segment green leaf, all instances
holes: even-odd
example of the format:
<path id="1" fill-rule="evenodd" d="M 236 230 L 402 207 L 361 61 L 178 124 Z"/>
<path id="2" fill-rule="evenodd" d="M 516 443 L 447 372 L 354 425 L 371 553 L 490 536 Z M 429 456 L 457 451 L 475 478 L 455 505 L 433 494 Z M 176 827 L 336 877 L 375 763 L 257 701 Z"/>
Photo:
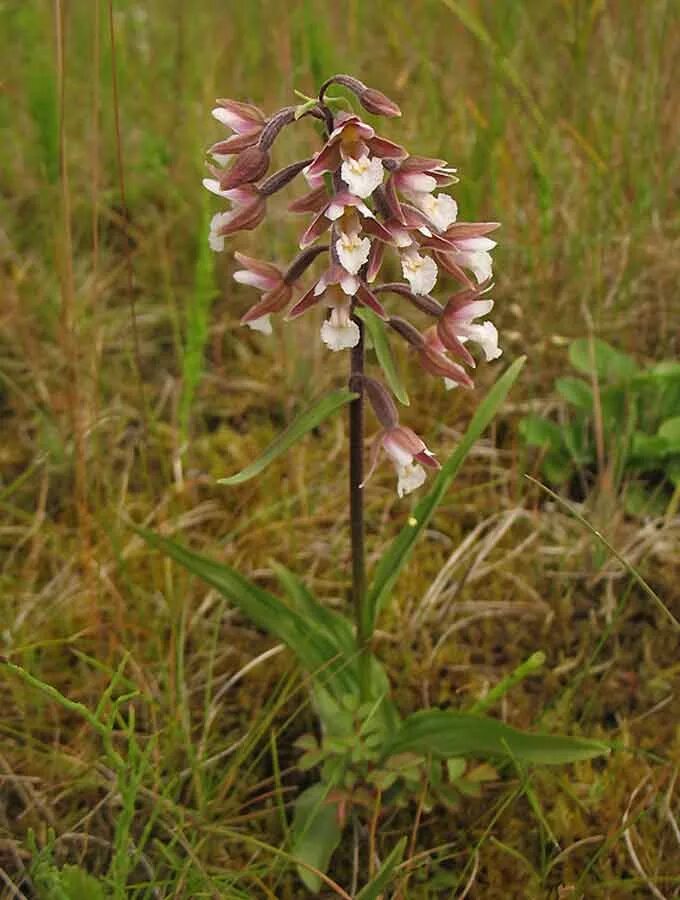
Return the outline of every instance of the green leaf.
<path id="1" fill-rule="evenodd" d="M 271 565 L 282 586 L 291 599 L 297 612 L 313 621 L 320 630 L 324 631 L 336 646 L 339 652 L 344 652 L 351 660 L 358 652 L 357 645 L 349 622 L 344 616 L 327 608 L 321 604 L 307 587 L 297 576 L 284 566 L 272 561 Z"/>
<path id="2" fill-rule="evenodd" d="M 273 461 L 285 452 L 302 437 L 325 420 L 340 408 L 354 399 L 357 395 L 346 389 L 341 389 L 325 396 L 304 412 L 271 444 L 258 459 L 234 475 L 217 480 L 219 484 L 234 485 L 242 483 L 256 476 L 262 471 Z"/>
<path id="3" fill-rule="evenodd" d="M 382 864 L 378 872 L 374 877 L 356 896 L 356 900 L 376 900 L 385 890 L 388 886 L 391 880 L 394 871 L 401 862 L 407 843 L 407 839 L 404 835 L 397 843 Z"/>
<path id="4" fill-rule="evenodd" d="M 64 867 L 61 871 L 61 886 L 70 900 L 105 900 L 106 895 L 102 883 L 98 880 L 79 867 L 70 865 Z"/>
<path id="5" fill-rule="evenodd" d="M 229 599 L 258 626 L 282 641 L 294 651 L 305 668 L 312 673 L 320 672 L 318 679 L 342 693 L 358 689 L 356 681 L 351 672 L 339 657 L 337 644 L 311 620 L 290 609 L 279 599 L 256 585 L 225 564 L 218 563 L 191 551 L 176 542 L 152 532 L 136 527 L 135 531 L 149 544 L 167 555 L 212 586 Z"/>
<path id="6" fill-rule="evenodd" d="M 574 341 L 569 348 L 569 358 L 572 365 L 583 374 L 592 375 L 593 366 L 598 377 L 606 381 L 628 380 L 637 374 L 638 368 L 634 360 L 627 355 L 617 350 L 603 340 L 596 338 L 592 340 L 592 357 L 591 353 L 591 341 L 587 337 Z"/>
<path id="7" fill-rule="evenodd" d="M 570 477 L 573 471 L 573 462 L 565 455 L 563 451 L 553 452 L 546 455 L 541 464 L 541 468 L 547 480 L 556 485 L 563 485 Z"/>
<path id="8" fill-rule="evenodd" d="M 680 450 L 680 416 L 676 416 L 665 420 L 658 429 L 658 435 L 666 440 L 672 450 Z"/>
<path id="9" fill-rule="evenodd" d="M 342 831 L 338 823 L 338 803 L 327 802 L 328 786 L 318 783 L 305 790 L 296 800 L 293 827 L 293 842 L 292 853 L 300 861 L 325 875 L 333 853 L 340 842 Z M 321 888 L 322 878 L 305 866 L 298 865 L 298 874 L 305 885 L 311 892 L 317 892 Z"/>
<path id="10" fill-rule="evenodd" d="M 636 460 L 651 463 L 656 463 L 669 453 L 671 448 L 665 437 L 658 435 L 649 435 L 638 431 L 633 434 L 631 446 L 631 456 Z"/>
<path id="11" fill-rule="evenodd" d="M 547 419 L 536 414 L 529 414 L 520 421 L 519 426 L 520 434 L 528 445 L 544 448 L 559 449 L 563 443 L 561 430 L 557 424 Z"/>
<path id="12" fill-rule="evenodd" d="M 592 413 L 593 405 L 593 400 L 592 389 L 586 382 L 581 379 L 573 377 L 564 377 L 556 380 L 555 385 L 557 392 L 568 402 L 577 407 Z"/>
<path id="13" fill-rule="evenodd" d="M 382 369 L 388 384 L 399 402 L 408 406 L 410 402 L 406 391 L 398 375 L 392 354 L 384 323 L 372 310 L 365 307 L 356 309 L 355 313 L 363 320 L 369 332 L 378 361 Z"/>
<path id="14" fill-rule="evenodd" d="M 608 753 L 609 749 L 605 743 L 584 739 L 553 735 L 531 734 L 514 729 L 495 719 L 451 711 L 435 709 L 420 711 L 406 719 L 397 733 L 387 744 L 383 751 L 386 756 L 394 753 L 411 752 L 430 753 L 443 758 L 473 755 L 479 757 L 503 757 L 528 763 L 547 764 L 560 764 L 589 758 Z"/>
<path id="15" fill-rule="evenodd" d="M 525 362 L 525 356 L 515 361 L 491 389 L 477 409 L 463 438 L 454 452 L 444 464 L 436 479 L 429 494 L 418 503 L 406 526 L 399 533 L 378 563 L 366 600 L 373 628 L 378 613 L 383 606 L 401 570 L 408 560 L 418 538 L 427 525 L 473 445 L 487 427 L 502 404 Z"/>

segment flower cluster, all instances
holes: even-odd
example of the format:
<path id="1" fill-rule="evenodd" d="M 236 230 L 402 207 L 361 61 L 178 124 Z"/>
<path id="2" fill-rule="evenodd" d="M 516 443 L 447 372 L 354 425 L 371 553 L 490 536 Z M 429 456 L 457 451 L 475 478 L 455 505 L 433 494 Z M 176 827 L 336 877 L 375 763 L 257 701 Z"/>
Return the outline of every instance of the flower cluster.
<path id="1" fill-rule="evenodd" d="M 227 235 L 256 228 L 265 217 L 268 199 L 300 175 L 307 181 L 308 191 L 289 205 L 290 212 L 312 216 L 300 240 L 301 253 L 285 268 L 236 253 L 240 267 L 234 274 L 235 280 L 263 292 L 259 300 L 242 316 L 241 323 L 270 335 L 272 314 L 285 312 L 288 321 L 319 305 L 326 309 L 320 338 L 333 352 L 355 347 L 361 338 L 360 321 L 354 314 L 357 307 L 367 307 L 411 346 L 424 370 L 443 378 L 446 387 L 473 387 L 467 368 L 476 366 L 468 344 L 477 344 L 488 361 L 501 355 L 496 327 L 484 318 L 494 306 L 488 295 L 491 285 L 493 240 L 487 236 L 498 227 L 498 222 L 459 222 L 457 202 L 444 190 L 457 182 L 456 171 L 443 160 L 411 155 L 405 148 L 380 135 L 356 113 L 337 111 L 338 103 L 325 96 L 331 83 L 347 87 L 369 113 L 390 117 L 402 115 L 394 101 L 349 75 L 335 75 L 322 86 L 318 99 L 296 107 L 285 107 L 268 117 L 257 107 L 232 100 L 218 100 L 212 115 L 234 133 L 210 147 L 209 177 L 204 180 L 205 188 L 232 203 L 229 211 L 217 213 L 211 221 L 209 239 L 212 250 L 223 251 Z M 377 443 L 396 465 L 399 496 L 419 486 L 426 479 L 421 464 L 438 465 L 416 433 L 400 425 L 393 403 L 387 413 L 386 388 L 366 378 L 366 391 L 384 430 Z M 313 118 L 323 127 L 323 146 L 312 157 L 293 163 L 269 175 L 272 146 L 283 128 L 304 118 Z M 387 311 L 381 300 L 386 293 L 402 298 L 432 321 L 423 331 L 404 318 Z M 388 249 L 397 256 L 404 281 L 378 282 Z M 442 303 L 430 295 L 444 275 L 457 281 L 460 289 Z M 326 263 L 305 289 L 300 283 L 306 272 L 324 254 Z"/>

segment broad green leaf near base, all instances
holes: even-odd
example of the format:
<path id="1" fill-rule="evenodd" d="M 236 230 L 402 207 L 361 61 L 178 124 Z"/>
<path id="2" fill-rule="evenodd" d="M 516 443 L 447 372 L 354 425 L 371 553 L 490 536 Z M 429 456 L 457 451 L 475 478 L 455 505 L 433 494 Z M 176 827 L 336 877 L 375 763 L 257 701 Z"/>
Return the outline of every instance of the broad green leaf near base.
<path id="1" fill-rule="evenodd" d="M 405 720 L 396 734 L 382 749 L 385 757 L 404 752 L 427 753 L 443 758 L 466 756 L 487 757 L 501 757 L 525 763 L 556 765 L 586 759 L 609 753 L 609 747 L 602 742 L 566 736 L 534 734 L 520 731 L 492 718 L 445 710 L 434 709 L 417 712 Z"/>
<path id="2" fill-rule="evenodd" d="M 328 787 L 320 782 L 305 790 L 296 800 L 293 827 L 293 841 L 292 854 L 298 860 L 325 874 L 327 870 L 333 853 L 340 841 L 342 833 L 338 820 L 338 804 L 327 801 Z M 298 864 L 298 874 L 305 885 L 311 892 L 318 892 L 323 880 L 309 868 Z"/>
<path id="3" fill-rule="evenodd" d="M 284 453 L 302 437 L 329 417 L 340 408 L 354 399 L 357 395 L 346 389 L 342 389 L 327 395 L 317 402 L 303 413 L 275 440 L 268 447 L 259 458 L 239 472 L 231 476 L 217 480 L 219 484 L 234 485 L 242 483 L 256 476 L 278 457 Z"/>
<path id="4" fill-rule="evenodd" d="M 367 597 L 367 601 L 373 628 L 379 612 L 384 605 L 402 568 L 408 560 L 418 538 L 425 528 L 448 489 L 473 445 L 493 419 L 519 374 L 526 358 L 522 356 L 512 364 L 491 389 L 477 409 L 461 442 L 442 467 L 429 494 L 418 503 L 408 523 L 397 536 L 379 561 Z"/>

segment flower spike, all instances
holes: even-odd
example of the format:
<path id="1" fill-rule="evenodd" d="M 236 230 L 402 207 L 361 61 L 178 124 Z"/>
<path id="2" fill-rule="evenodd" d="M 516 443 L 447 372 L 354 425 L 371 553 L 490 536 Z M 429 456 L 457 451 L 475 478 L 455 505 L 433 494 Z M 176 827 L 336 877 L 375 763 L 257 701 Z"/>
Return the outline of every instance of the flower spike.
<path id="1" fill-rule="evenodd" d="M 209 147 L 212 160 L 203 185 L 218 198 L 229 201 L 231 209 L 216 213 L 210 223 L 209 243 L 216 252 L 224 249 L 226 238 L 239 231 L 254 229 L 263 221 L 269 201 L 302 174 L 308 185 L 307 192 L 287 204 L 291 212 L 310 216 L 299 238 L 300 253 L 284 267 L 238 253 L 234 280 L 262 293 L 240 318 L 243 325 L 271 334 L 273 316 L 279 314 L 289 323 L 315 308 L 322 314 L 319 335 L 325 346 L 334 353 L 360 346 L 362 321 L 355 313 L 363 306 L 389 326 L 386 334 L 406 340 L 424 372 L 444 379 L 445 387 L 474 387 L 469 374 L 481 359 L 491 361 L 502 355 L 497 328 L 487 317 L 494 307 L 489 297 L 495 241 L 489 236 L 500 223 L 460 221 L 457 202 L 449 191 L 458 181 L 457 171 L 446 160 L 413 154 L 366 122 L 359 113 L 338 109 L 335 98 L 325 98 L 331 84 L 347 88 L 364 111 L 392 119 L 402 112 L 388 96 L 348 74 L 336 74 L 322 85 L 317 98 L 300 107 L 286 106 L 270 115 L 251 104 L 228 99 L 218 100 L 212 115 L 233 133 Z M 424 467 L 437 466 L 433 456 L 418 436 L 400 423 L 388 388 L 365 373 L 360 383 L 384 430 L 374 446 L 373 464 L 383 450 L 397 467 L 399 495 L 405 494 L 425 481 Z M 269 175 L 272 147 L 286 127 L 314 120 L 325 131 L 321 145 Z M 432 294 L 451 278 L 463 288 L 443 302 Z M 379 280 L 382 269 L 395 263 L 404 280 Z M 310 278 L 307 273 L 321 253 L 327 253 L 323 268 Z M 400 314 L 404 309 L 430 321 L 425 328 Z"/>

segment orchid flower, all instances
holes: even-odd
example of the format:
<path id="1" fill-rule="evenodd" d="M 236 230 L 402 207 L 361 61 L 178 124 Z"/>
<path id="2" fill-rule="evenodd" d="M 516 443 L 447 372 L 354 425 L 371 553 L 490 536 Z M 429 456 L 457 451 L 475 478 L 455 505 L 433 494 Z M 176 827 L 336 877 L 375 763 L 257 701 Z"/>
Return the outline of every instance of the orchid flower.
<path id="1" fill-rule="evenodd" d="M 219 99 L 212 115 L 234 133 L 208 150 L 213 159 L 203 184 L 214 196 L 231 201 L 231 209 L 213 216 L 208 239 L 213 250 L 223 251 L 227 235 L 256 228 L 264 218 L 269 198 L 301 175 L 307 183 L 307 191 L 288 205 L 289 211 L 311 215 L 299 241 L 301 252 L 287 268 L 237 253 L 238 269 L 232 274 L 236 283 L 259 290 L 262 297 L 240 317 L 243 325 L 270 335 L 273 315 L 283 313 L 287 322 L 319 306 L 326 311 L 319 329 L 322 343 L 333 352 L 360 347 L 363 323 L 356 313 L 361 306 L 371 310 L 411 347 L 423 371 L 444 379 L 445 387 L 474 387 L 467 370 L 477 365 L 469 347 L 476 343 L 488 362 L 501 355 L 497 328 L 487 319 L 494 302 L 485 297 L 492 271 L 491 251 L 497 244 L 487 236 L 499 223 L 458 221 L 458 204 L 447 190 L 458 181 L 456 171 L 445 160 L 408 154 L 406 148 L 379 134 L 356 113 L 334 110 L 323 94 L 331 82 L 347 87 L 368 112 L 389 117 L 401 115 L 398 106 L 386 96 L 348 75 L 335 75 L 321 87 L 317 101 L 286 107 L 268 116 L 254 105 Z M 382 427 L 376 452 L 385 452 L 397 469 L 400 497 L 424 483 L 426 467 L 436 467 L 436 460 L 418 436 L 400 423 L 387 389 L 374 380 L 361 375 Z M 268 175 L 272 146 L 283 129 L 312 116 L 323 124 L 325 138 L 317 152 Z M 393 294 L 430 320 L 422 330 L 398 315 L 386 312 L 380 294 Z M 432 294 L 439 282 L 452 276 L 465 288 L 442 305 Z M 378 277 L 389 255 L 398 261 L 404 281 L 381 283 Z M 301 278 L 320 253 L 329 254 L 323 268 L 304 285 Z M 326 245 L 319 241 L 327 233 Z"/>

